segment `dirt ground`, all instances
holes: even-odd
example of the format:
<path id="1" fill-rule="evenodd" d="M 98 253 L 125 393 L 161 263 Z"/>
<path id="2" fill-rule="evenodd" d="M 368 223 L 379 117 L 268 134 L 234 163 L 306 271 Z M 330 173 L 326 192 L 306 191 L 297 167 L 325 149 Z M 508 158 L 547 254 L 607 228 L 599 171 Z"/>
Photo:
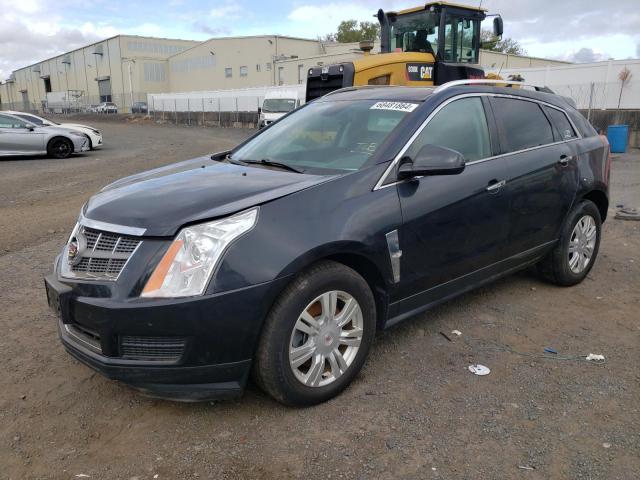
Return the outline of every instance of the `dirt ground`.
<path id="1" fill-rule="evenodd" d="M 105 149 L 64 160 L 0 160 L 0 469 L 0 479 L 178 479 L 193 478 L 516 479 L 631 479 L 640 476 L 640 223 L 613 219 L 616 203 L 640 207 L 640 152 L 616 157 L 613 166 L 612 204 L 597 263 L 586 281 L 573 288 L 551 287 L 526 271 L 473 292 L 379 334 L 363 371 L 341 396 L 325 404 L 309 409 L 290 409 L 277 404 L 252 386 L 240 400 L 220 403 L 182 404 L 148 399 L 122 385 L 98 375 L 66 354 L 57 337 L 55 318 L 47 307 L 42 281 L 74 223 L 83 202 L 100 187 L 125 175 L 232 146 L 247 135 L 249 131 L 176 127 L 102 120 L 93 123 L 105 133 Z M 477 361 L 492 369 L 487 377 L 474 376 L 466 368 Z M 599 366 L 574 357 L 591 353 L 604 354 L 607 362 Z M 543 348 L 554 347 L 559 354 L 545 356 Z"/>

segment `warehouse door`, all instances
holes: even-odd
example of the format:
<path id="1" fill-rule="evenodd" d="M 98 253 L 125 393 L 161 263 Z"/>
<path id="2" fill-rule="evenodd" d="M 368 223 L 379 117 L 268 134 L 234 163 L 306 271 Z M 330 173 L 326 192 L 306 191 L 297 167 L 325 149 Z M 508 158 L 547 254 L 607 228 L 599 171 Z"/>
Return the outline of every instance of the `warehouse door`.
<path id="1" fill-rule="evenodd" d="M 21 92 L 22 94 L 23 111 L 27 111 L 31 110 L 30 105 L 28 94 L 28 90 L 27 92 L 26 90 Z"/>
<path id="2" fill-rule="evenodd" d="M 112 102 L 110 78 L 102 80 L 98 80 L 98 87 L 100 98 L 100 102 Z"/>

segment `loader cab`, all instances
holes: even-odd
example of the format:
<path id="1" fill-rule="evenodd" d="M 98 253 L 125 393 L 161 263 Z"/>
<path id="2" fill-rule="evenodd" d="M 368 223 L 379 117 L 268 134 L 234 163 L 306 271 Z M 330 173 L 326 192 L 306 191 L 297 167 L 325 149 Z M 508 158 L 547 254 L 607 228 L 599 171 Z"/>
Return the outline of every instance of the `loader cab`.
<path id="1" fill-rule="evenodd" d="M 305 100 L 309 101 L 341 88 L 364 85 L 387 85 L 426 86 L 441 85 L 450 81 L 465 79 L 485 79 L 485 73 L 479 64 L 480 40 L 480 24 L 488 16 L 485 9 L 442 2 L 433 2 L 422 6 L 397 12 L 384 12 L 381 8 L 376 14 L 381 26 L 381 54 L 373 54 L 368 50 L 358 59 L 333 65 L 311 67 L 308 71 Z M 499 15 L 494 15 L 494 33 L 499 37 L 502 33 L 502 21 Z"/>
<path id="2" fill-rule="evenodd" d="M 443 2 L 427 3 L 427 5 L 398 12 L 386 12 L 379 10 L 378 17 L 381 27 L 381 53 L 406 52 L 419 52 L 433 55 L 435 61 L 441 62 L 475 64 L 479 62 L 480 38 L 480 24 L 486 17 L 486 10 L 478 8 L 453 5 Z"/>

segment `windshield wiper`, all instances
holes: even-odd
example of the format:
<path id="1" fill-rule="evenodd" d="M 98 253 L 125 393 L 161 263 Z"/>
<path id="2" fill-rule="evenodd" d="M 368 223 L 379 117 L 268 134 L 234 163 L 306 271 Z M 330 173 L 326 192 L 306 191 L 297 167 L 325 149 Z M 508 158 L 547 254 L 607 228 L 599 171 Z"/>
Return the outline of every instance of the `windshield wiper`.
<path id="1" fill-rule="evenodd" d="M 278 167 L 290 171 L 297 173 L 304 173 L 304 170 L 297 168 L 287 164 L 267 159 L 263 159 L 259 161 L 255 160 L 246 160 L 241 163 L 248 164 L 255 164 L 269 166 Z"/>
<path id="2" fill-rule="evenodd" d="M 237 165 L 241 165 L 245 166 L 248 164 L 244 162 L 236 159 L 230 158 L 232 157 L 228 154 L 224 156 L 211 155 L 210 159 L 219 162 L 226 162 L 224 161 Z"/>

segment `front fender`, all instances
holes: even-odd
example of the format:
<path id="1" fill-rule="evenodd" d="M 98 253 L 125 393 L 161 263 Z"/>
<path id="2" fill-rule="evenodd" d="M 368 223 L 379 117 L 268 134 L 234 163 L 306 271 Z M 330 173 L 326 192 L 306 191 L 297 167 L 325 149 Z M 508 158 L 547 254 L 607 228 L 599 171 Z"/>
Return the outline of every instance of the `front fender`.
<path id="1" fill-rule="evenodd" d="M 231 290 L 269 281 L 285 276 L 295 274 L 317 260 L 338 255 L 356 255 L 373 264 L 387 283 L 392 276 L 385 235 L 398 227 L 401 220 L 399 199 L 395 188 L 371 190 L 387 165 L 382 164 L 363 171 L 354 172 L 261 205 L 259 220 L 253 230 L 230 246 L 209 288 L 214 292 Z"/>

